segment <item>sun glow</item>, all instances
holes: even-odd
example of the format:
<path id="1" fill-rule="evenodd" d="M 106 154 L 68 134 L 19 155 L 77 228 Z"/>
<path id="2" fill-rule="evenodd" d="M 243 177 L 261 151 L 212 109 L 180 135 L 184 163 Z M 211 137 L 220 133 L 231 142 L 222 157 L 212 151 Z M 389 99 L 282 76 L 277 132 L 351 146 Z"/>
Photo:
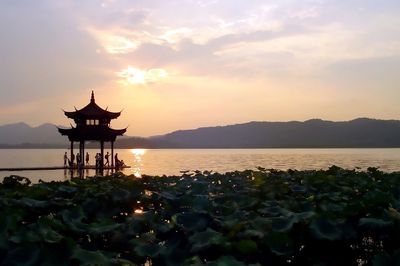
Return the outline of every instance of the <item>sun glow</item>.
<path id="1" fill-rule="evenodd" d="M 134 155 L 136 156 L 134 157 L 139 157 L 145 154 L 146 153 L 146 149 L 142 149 L 138 148 L 140 149 L 131 149 L 130 152 Z"/>
<path id="2" fill-rule="evenodd" d="M 134 67 L 128 66 L 127 68 L 122 70 L 116 74 L 121 78 L 122 78 L 125 83 L 135 85 L 142 85 L 146 84 L 159 82 L 162 79 L 166 78 L 169 74 L 163 69 L 159 68 L 155 68 L 146 70 L 142 70 Z"/>

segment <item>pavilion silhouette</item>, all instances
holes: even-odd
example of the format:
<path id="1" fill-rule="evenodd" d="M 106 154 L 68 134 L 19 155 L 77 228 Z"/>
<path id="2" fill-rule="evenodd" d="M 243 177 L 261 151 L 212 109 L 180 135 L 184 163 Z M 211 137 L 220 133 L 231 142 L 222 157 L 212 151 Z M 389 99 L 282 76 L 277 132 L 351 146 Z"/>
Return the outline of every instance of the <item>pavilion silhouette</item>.
<path id="1" fill-rule="evenodd" d="M 114 168 L 114 143 L 118 135 L 121 136 L 126 132 L 126 129 L 111 129 L 110 124 L 111 120 L 119 117 L 122 112 L 111 112 L 98 106 L 95 101 L 94 92 L 92 91 L 90 103 L 81 109 L 70 112 L 64 110 L 64 114 L 69 118 L 74 120 L 76 125 L 75 127 L 71 125 L 71 128 L 67 129 L 57 128 L 61 135 L 68 136 L 70 143 L 70 147 L 71 159 L 73 154 L 74 142 L 79 142 L 79 148 L 80 162 L 84 162 L 85 146 L 85 141 L 100 141 L 100 147 L 101 161 L 100 165 L 102 169 L 104 166 L 104 142 L 111 142 L 111 168 Z"/>

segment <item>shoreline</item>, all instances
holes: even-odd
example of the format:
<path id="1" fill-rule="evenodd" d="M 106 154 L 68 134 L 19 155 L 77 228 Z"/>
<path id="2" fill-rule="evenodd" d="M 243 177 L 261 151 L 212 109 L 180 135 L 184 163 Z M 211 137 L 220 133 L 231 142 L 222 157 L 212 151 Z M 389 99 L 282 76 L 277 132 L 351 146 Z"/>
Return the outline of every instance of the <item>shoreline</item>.
<path id="1" fill-rule="evenodd" d="M 266 149 L 320 149 L 400 149 L 400 146 L 297 146 L 289 147 L 285 146 L 255 147 L 147 147 L 143 146 L 135 147 L 120 147 L 116 146 L 115 149 L 138 149 L 161 150 L 213 150 L 217 150 L 221 149 L 226 150 L 232 150 L 239 149 L 248 150 L 255 149 L 253 150 Z M 12 150 L 35 149 L 40 150 L 53 149 L 57 150 L 58 149 L 66 150 L 69 149 L 69 145 L 45 146 L 29 146 L 9 145 L 11 146 L 4 145 L 0 145 L 0 150 Z M 98 147 L 85 147 L 85 149 L 92 150 L 98 150 Z M 74 148 L 78 148 L 78 146 L 74 146 Z"/>

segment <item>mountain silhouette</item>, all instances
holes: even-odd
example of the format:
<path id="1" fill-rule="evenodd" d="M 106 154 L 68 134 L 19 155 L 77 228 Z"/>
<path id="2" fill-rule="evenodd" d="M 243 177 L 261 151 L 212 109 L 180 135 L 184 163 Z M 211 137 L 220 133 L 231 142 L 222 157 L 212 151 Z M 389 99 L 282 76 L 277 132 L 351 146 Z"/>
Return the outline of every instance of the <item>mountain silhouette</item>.
<path id="1" fill-rule="evenodd" d="M 0 144 L 15 145 L 19 145 L 23 143 L 47 144 L 59 144 L 59 145 L 68 143 L 67 139 L 63 137 L 58 133 L 55 125 L 47 123 L 36 127 L 32 127 L 23 122 L 17 123 L 0 126 Z"/>
<path id="2" fill-rule="evenodd" d="M 297 121 L 283 122 L 253 122 L 224 126 L 209 127 L 187 130 L 179 130 L 163 135 L 146 138 L 138 137 L 127 137 L 119 138 L 115 144 L 115 148 L 367 148 L 390 147 L 400 147 L 400 120 L 381 120 L 365 118 L 359 118 L 349 121 L 336 122 L 317 119 L 313 119 L 302 122 Z M 6 148 L 11 146 L 45 148 L 64 148 L 68 146 L 68 141 L 57 132 L 55 125 L 46 124 L 36 127 L 31 127 L 24 123 L 19 123 L 0 126 L 0 147 Z M 89 143 L 87 148 L 98 147 L 98 143 Z"/>
<path id="3" fill-rule="evenodd" d="M 359 118 L 354 120 L 342 122 L 325 121 L 318 119 L 314 119 L 303 122 L 294 121 L 288 122 L 252 122 L 226 126 L 208 127 L 191 130 L 180 130 L 162 136 L 150 138 L 176 148 L 339 148 L 352 147 L 356 148 L 369 147 L 400 147 L 400 121 L 394 120 L 380 120 L 364 118 Z"/>

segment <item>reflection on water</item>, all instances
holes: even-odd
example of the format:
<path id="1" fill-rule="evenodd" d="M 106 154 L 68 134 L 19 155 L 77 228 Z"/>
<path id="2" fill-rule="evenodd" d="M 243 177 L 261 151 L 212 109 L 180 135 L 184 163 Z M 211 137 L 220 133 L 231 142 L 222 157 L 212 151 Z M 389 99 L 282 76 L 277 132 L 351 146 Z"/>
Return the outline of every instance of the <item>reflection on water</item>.
<path id="1" fill-rule="evenodd" d="M 142 170 L 143 166 L 143 163 L 142 158 L 146 152 L 146 149 L 131 149 L 130 152 L 134 155 L 133 158 L 133 162 L 131 170 L 133 171 L 133 175 L 136 177 L 140 178 L 142 174 L 141 168 Z"/>
<path id="2" fill-rule="evenodd" d="M 358 167 L 364 170 L 368 167 L 379 167 L 384 171 L 400 171 L 400 149 L 116 149 L 119 159 L 131 167 L 123 170 L 125 174 L 140 177 L 144 175 L 181 175 L 182 170 L 212 170 L 218 172 L 223 172 L 248 169 L 254 169 L 259 166 L 284 170 L 291 169 L 325 169 L 333 165 L 351 169 Z M 31 149 L 26 150 L 20 149 L 0 149 L 0 167 L 30 167 L 61 166 L 63 162 L 63 155 L 66 150 L 58 149 L 39 150 Z M 82 172 L 71 172 L 67 170 L 0 172 L 0 178 L 13 174 L 29 177 L 34 183 L 41 179 L 45 181 L 54 180 L 64 181 L 72 176 L 93 176 L 97 173 L 92 169 L 87 169 Z M 98 149 L 88 149 L 91 159 L 97 153 Z M 104 170 L 103 175 L 112 174 L 111 170 Z M 95 163 L 91 160 L 90 165 Z"/>
<path id="3" fill-rule="evenodd" d="M 143 214 L 143 210 L 141 209 L 135 209 L 134 212 L 136 214 Z"/>
<path id="4" fill-rule="evenodd" d="M 113 169 L 95 169 L 97 170 L 91 169 L 64 169 L 64 180 L 67 180 L 74 177 L 75 178 L 84 178 L 90 176 L 97 175 L 104 176 L 113 174 L 116 171 Z M 24 175 L 22 174 L 26 172 L 24 171 L 20 171 L 21 175 Z M 38 171 L 41 172 L 46 172 L 44 171 Z M 93 172 L 94 172 L 94 174 L 90 173 Z"/>

